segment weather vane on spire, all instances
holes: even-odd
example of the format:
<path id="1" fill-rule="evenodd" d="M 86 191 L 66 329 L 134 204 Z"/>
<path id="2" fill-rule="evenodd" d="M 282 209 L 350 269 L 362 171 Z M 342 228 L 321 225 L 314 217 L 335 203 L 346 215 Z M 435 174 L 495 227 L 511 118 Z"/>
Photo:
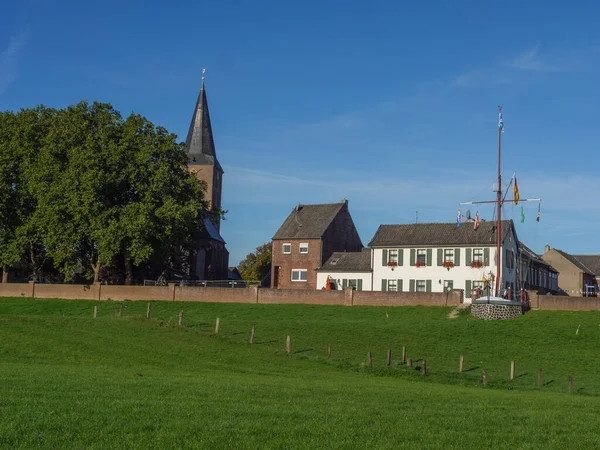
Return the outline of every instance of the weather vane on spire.
<path id="1" fill-rule="evenodd" d="M 205 79 L 205 74 L 206 70 L 204 67 L 202 70 L 202 81 L 206 80 Z"/>

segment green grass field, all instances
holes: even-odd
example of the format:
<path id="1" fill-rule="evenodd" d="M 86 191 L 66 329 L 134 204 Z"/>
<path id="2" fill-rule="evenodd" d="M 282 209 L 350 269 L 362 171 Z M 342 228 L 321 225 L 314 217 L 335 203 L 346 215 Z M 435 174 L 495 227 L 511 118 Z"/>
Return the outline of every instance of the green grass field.
<path id="1" fill-rule="evenodd" d="M 598 345 L 600 338 L 600 314 L 592 312 L 533 312 L 510 322 L 482 322 L 464 315 L 448 320 L 449 308 L 404 307 L 388 308 L 152 302 L 151 320 L 145 320 L 147 302 L 125 302 L 122 318 L 115 317 L 119 303 L 104 302 L 16 299 L 0 299 L 0 448 L 10 448 L 540 448 L 592 448 L 600 446 L 600 391 Z M 401 346 L 405 346 L 416 367 L 410 369 L 400 364 Z M 516 360 L 516 380 L 509 382 L 510 359 Z M 427 361 L 428 377 L 416 370 L 424 357 Z M 544 386 L 537 387 L 537 368 L 543 368 Z M 292 338 L 292 355 L 285 354 L 286 335 Z M 373 368 L 364 367 L 368 350 L 373 353 Z M 464 373 L 457 372 L 460 353 L 465 354 Z M 184 328 L 177 327 L 179 309 L 184 308 Z M 488 387 L 481 386 L 481 370 L 488 372 Z M 385 365 L 387 348 L 393 349 L 391 367 Z M 567 392 L 568 376 L 574 377 L 574 393 Z M 214 335 L 215 317 L 220 317 L 220 334 Z M 252 326 L 256 331 L 254 346 L 248 343 Z M 332 346 L 332 358 L 327 360 L 327 344 Z M 98 318 L 92 319 L 93 307 L 98 305 Z"/>

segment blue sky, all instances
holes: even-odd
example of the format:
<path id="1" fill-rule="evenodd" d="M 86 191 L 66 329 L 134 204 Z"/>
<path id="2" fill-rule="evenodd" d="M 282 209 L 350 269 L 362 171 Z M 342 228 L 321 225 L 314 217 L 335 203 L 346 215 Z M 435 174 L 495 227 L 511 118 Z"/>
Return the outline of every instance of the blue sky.
<path id="1" fill-rule="evenodd" d="M 536 223 L 537 204 L 525 205 L 526 223 L 520 224 L 520 210 L 506 204 L 504 216 L 515 219 L 520 239 L 540 253 L 546 243 L 572 253 L 600 253 L 598 194 L 599 190 L 598 115 L 600 68 L 600 4 L 592 1 L 565 2 L 552 6 L 542 1 L 382 2 L 196 2 L 120 1 L 91 2 L 26 0 L 3 5 L 0 17 L 0 109 L 16 109 L 43 104 L 59 108 L 83 99 L 110 102 L 124 114 L 135 111 L 185 138 L 200 85 L 201 69 L 206 68 L 206 85 L 218 156 L 225 170 L 223 204 L 229 212 L 222 228 L 234 264 L 260 244 L 268 241 L 296 203 L 338 202 L 345 197 L 365 246 L 381 223 L 413 223 L 418 209 L 419 222 L 455 221 L 458 202 L 491 199 L 496 169 L 497 105 L 504 106 L 503 176 L 506 181 L 516 171 L 522 197 L 542 197 L 541 223 Z M 481 218 L 492 219 L 492 207 L 479 208 Z"/>

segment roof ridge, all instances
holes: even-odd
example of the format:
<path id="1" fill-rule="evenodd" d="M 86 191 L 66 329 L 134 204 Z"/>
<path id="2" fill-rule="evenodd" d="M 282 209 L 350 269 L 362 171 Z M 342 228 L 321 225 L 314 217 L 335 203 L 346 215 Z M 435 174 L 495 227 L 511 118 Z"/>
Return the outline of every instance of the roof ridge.
<path id="1" fill-rule="evenodd" d="M 394 223 L 386 224 L 382 224 L 379 226 L 407 226 L 428 225 L 438 225 L 443 224 L 448 225 L 452 225 L 456 226 L 456 222 L 421 222 L 419 223 L 412 223 L 392 224 Z M 494 221 L 483 220 L 483 221 L 479 223 L 483 223 L 495 224 L 498 222 Z M 512 221 L 512 219 L 502 219 L 501 222 L 503 223 Z M 460 226 L 467 223 L 468 222 L 461 222 Z M 474 222 L 470 222 L 470 224 Z"/>
<path id="2" fill-rule="evenodd" d="M 297 205 L 304 206 L 325 206 L 342 205 L 348 202 L 346 201 L 342 201 L 342 202 L 330 203 L 326 203 L 306 204 L 300 203 Z"/>

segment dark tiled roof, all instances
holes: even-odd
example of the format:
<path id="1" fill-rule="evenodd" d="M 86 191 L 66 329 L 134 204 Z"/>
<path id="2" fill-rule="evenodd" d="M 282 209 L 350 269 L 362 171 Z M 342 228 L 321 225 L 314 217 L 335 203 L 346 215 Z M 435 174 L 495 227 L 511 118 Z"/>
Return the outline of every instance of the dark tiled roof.
<path id="1" fill-rule="evenodd" d="M 370 249 L 366 248 L 359 252 L 334 252 L 331 257 L 327 260 L 319 270 L 320 271 L 337 272 L 341 271 L 348 272 L 366 272 L 371 271 L 371 254 Z"/>
<path id="2" fill-rule="evenodd" d="M 562 250 L 554 249 L 566 259 L 574 265 L 580 270 L 585 273 L 592 274 L 593 276 L 594 272 L 581 261 L 578 258 L 563 251 Z"/>
<path id="3" fill-rule="evenodd" d="M 188 154 L 188 163 L 190 166 L 197 165 L 213 165 L 222 171 L 222 169 L 216 157 L 215 148 L 206 94 L 203 81 L 186 140 L 186 151 Z"/>
<path id="4" fill-rule="evenodd" d="M 422 246 L 445 245 L 494 245 L 496 241 L 496 233 L 497 223 L 493 221 L 483 221 L 475 231 L 473 222 L 462 223 L 458 228 L 455 222 L 447 223 L 433 223 L 386 225 L 381 225 L 368 245 L 371 247 L 404 246 L 424 245 Z M 513 225 L 512 220 L 502 221 L 503 239 Z"/>
<path id="5" fill-rule="evenodd" d="M 321 238 L 324 233 L 346 202 L 333 204 L 297 205 L 273 237 L 273 239 L 316 238 Z"/>
<path id="6" fill-rule="evenodd" d="M 547 267 L 551 270 L 558 273 L 558 271 L 545 261 L 537 254 L 524 244 L 523 242 L 519 241 L 519 252 L 521 256 L 533 261 L 539 264 Z"/>
<path id="7" fill-rule="evenodd" d="M 600 255 L 571 255 L 589 269 L 590 273 L 594 274 L 596 276 L 600 276 Z"/>

